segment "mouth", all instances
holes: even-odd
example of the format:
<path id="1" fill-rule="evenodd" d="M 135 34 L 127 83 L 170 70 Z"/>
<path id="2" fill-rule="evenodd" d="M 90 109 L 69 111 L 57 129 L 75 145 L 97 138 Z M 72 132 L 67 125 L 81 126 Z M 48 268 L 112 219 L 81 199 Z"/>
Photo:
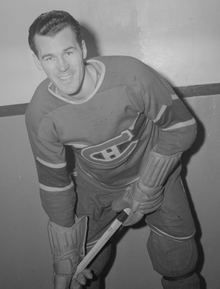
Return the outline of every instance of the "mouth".
<path id="1" fill-rule="evenodd" d="M 71 75 L 63 76 L 59 76 L 59 78 L 60 80 L 65 82 L 70 80 L 73 76 L 73 74 L 69 74 Z"/>

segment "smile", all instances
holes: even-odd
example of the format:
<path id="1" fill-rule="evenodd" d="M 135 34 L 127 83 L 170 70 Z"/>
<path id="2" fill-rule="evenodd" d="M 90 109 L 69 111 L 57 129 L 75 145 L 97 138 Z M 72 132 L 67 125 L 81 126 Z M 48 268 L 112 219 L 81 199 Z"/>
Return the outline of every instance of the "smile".
<path id="1" fill-rule="evenodd" d="M 59 79 L 63 81 L 67 81 L 71 78 L 72 78 L 73 75 L 72 74 L 70 75 L 64 76 L 60 76 Z"/>

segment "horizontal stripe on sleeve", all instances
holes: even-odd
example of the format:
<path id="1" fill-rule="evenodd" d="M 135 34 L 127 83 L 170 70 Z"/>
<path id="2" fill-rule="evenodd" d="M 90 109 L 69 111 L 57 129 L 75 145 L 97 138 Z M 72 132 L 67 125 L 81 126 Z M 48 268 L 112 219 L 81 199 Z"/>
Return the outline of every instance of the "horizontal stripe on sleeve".
<path id="1" fill-rule="evenodd" d="M 192 123 L 191 124 L 192 120 L 194 124 L 194 119 L 193 119 L 191 114 L 190 113 L 185 107 L 181 100 L 177 98 L 178 99 L 173 100 L 171 106 L 166 106 L 166 109 L 164 109 L 164 106 L 162 106 L 159 113 L 157 117 L 155 118 L 154 123 L 158 125 L 164 130 L 168 129 L 177 125 L 176 129 L 177 128 L 179 123 L 183 123 L 180 126 L 183 124 L 187 125 L 191 125 Z"/>
<path id="2" fill-rule="evenodd" d="M 38 161 L 45 166 L 52 168 L 62 168 L 66 166 L 68 164 L 66 162 L 58 164 L 55 164 L 47 162 L 43 160 L 38 157 L 37 156 L 37 161 Z"/>
<path id="3" fill-rule="evenodd" d="M 70 185 L 69 185 L 65 187 L 59 187 L 61 188 L 57 187 L 52 187 L 46 186 L 40 183 L 40 188 L 45 191 L 50 192 L 60 192 L 68 190 L 72 188 L 73 186 L 73 182 L 71 182 Z"/>
<path id="4" fill-rule="evenodd" d="M 186 126 L 194 125 L 196 122 L 194 118 L 191 118 L 193 119 L 187 121 L 178 123 L 170 127 L 162 129 L 164 131 L 175 130 L 181 128 L 188 127 Z"/>
<path id="5" fill-rule="evenodd" d="M 55 168 L 50 166 L 46 166 L 45 163 L 41 162 L 37 158 L 36 163 L 36 164 L 38 172 L 39 182 L 42 188 L 46 189 L 46 190 L 50 191 L 49 187 L 50 188 L 56 188 L 57 191 L 61 190 L 62 191 L 69 186 L 70 186 L 72 181 L 68 173 L 67 166 L 63 167 L 63 166 L 58 167 L 60 168 Z M 51 190 L 54 191 L 54 189 Z"/>

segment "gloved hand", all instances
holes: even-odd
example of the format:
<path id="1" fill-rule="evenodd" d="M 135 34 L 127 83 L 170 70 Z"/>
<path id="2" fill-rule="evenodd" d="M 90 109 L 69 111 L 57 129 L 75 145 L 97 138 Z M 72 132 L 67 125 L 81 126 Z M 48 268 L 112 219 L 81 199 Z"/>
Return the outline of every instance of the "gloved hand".
<path id="1" fill-rule="evenodd" d="M 50 221 L 48 225 L 48 230 L 51 249 L 53 255 L 54 278 L 54 289 L 69 289 L 72 278 L 76 270 L 77 266 L 82 259 L 85 255 L 85 247 L 87 228 L 87 217 L 83 217 L 80 219 L 76 219 L 75 223 L 72 227 L 68 228 L 60 226 Z M 90 270 L 84 270 L 78 274 L 71 284 L 71 288 L 80 289 L 81 285 L 85 285 L 87 279 L 92 279 L 92 274 Z"/>
<path id="2" fill-rule="evenodd" d="M 91 279 L 94 277 L 89 269 L 86 269 L 79 273 L 73 281 L 72 278 L 72 275 L 58 275 L 56 274 L 54 278 L 54 289 L 81 289 L 83 284 L 84 285 L 85 285 L 87 281 L 87 279 Z M 70 281 L 72 280 L 72 282 Z"/>
<path id="3" fill-rule="evenodd" d="M 162 186 L 154 187 L 147 187 L 140 183 L 135 182 L 135 183 L 128 187 L 123 195 L 117 199 L 112 203 L 112 209 L 117 212 L 121 211 L 126 208 L 131 208 L 131 211 L 127 219 L 123 225 L 126 226 L 130 226 L 140 221 L 145 214 L 151 213 L 157 210 L 161 205 L 164 196 L 163 192 L 164 190 Z"/>
<path id="4" fill-rule="evenodd" d="M 84 270 L 76 276 L 76 278 L 72 280 L 70 287 L 66 287 L 72 289 L 81 289 L 83 284 L 84 285 L 85 285 L 87 281 L 87 279 L 92 279 L 93 277 L 93 276 L 90 270 L 88 269 L 86 269 Z"/>

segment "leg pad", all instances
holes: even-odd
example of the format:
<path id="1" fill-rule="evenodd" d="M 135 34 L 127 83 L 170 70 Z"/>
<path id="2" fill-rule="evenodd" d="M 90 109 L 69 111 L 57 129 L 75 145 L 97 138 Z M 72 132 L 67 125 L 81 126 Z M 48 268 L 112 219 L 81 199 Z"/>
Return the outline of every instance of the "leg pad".
<path id="1" fill-rule="evenodd" d="M 153 266 L 154 270 L 158 272 L 159 274 L 168 278 L 174 278 L 186 275 L 193 271 L 195 267 L 197 261 L 197 257 L 198 257 L 196 244 L 194 238 L 192 238 L 182 241 L 178 241 L 172 238 L 166 236 L 162 236 L 155 233 L 152 230 L 148 240 L 147 246 L 148 250 Z"/>
<path id="2" fill-rule="evenodd" d="M 166 279 L 163 277 L 161 282 L 164 289 L 200 289 L 200 282 L 199 278 L 196 273 L 192 272 L 190 272 L 190 273 L 183 276 L 178 277 L 174 278 L 166 278 Z"/>

